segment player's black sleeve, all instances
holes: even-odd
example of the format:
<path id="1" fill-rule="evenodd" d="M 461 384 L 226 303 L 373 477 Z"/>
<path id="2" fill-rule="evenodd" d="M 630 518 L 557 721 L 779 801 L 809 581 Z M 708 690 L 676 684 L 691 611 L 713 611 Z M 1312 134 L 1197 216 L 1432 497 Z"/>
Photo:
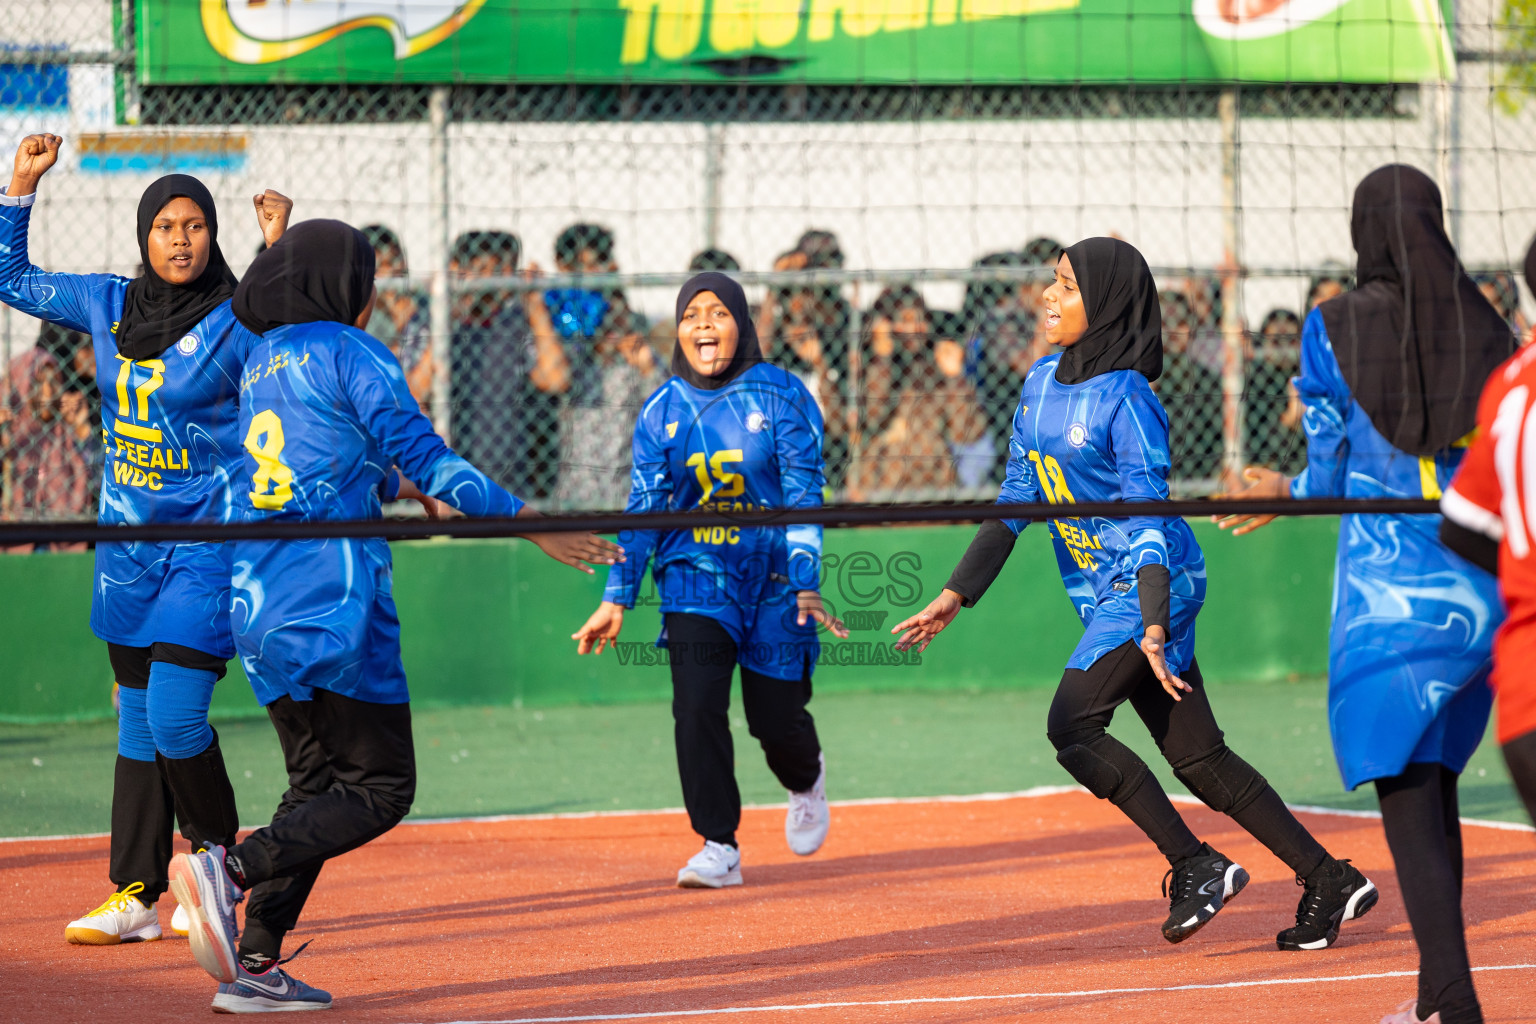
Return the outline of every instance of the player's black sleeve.
<path id="1" fill-rule="evenodd" d="M 1017 540 L 1017 536 L 1001 520 L 987 520 L 982 525 L 945 586 L 949 589 L 961 595 L 963 607 L 971 607 L 982 597 L 1001 571 Z"/>
<path id="2" fill-rule="evenodd" d="M 1448 548 L 1473 564 L 1496 576 L 1498 568 L 1498 543 L 1485 535 L 1443 518 L 1439 530 L 1440 539 Z"/>
<path id="3" fill-rule="evenodd" d="M 1163 628 L 1165 637 L 1171 636 L 1170 619 L 1170 574 L 1167 566 L 1160 564 L 1143 565 L 1137 572 L 1138 594 L 1144 628 L 1157 624 Z"/>

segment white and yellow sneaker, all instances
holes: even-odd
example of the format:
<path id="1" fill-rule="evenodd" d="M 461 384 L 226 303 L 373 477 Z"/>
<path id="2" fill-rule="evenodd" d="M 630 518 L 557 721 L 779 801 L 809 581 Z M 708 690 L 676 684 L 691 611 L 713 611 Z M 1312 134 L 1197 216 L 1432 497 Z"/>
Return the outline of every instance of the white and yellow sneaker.
<path id="1" fill-rule="evenodd" d="M 187 937 L 190 930 L 190 918 L 185 908 L 178 902 L 172 917 L 170 926 L 173 934 L 183 938 Z"/>
<path id="2" fill-rule="evenodd" d="M 159 940 L 162 935 L 155 906 L 142 903 L 136 895 L 144 889 L 142 883 L 135 882 L 123 891 L 114 893 L 101 905 L 82 918 L 70 922 L 66 929 L 66 940 L 71 944 L 110 945 L 122 943 Z"/>

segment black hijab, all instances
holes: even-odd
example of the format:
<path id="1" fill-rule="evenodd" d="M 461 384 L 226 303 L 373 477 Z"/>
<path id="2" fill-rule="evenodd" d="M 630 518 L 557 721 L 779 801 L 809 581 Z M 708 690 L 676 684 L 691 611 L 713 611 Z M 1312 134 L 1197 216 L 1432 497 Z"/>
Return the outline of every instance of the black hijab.
<path id="1" fill-rule="evenodd" d="M 726 385 L 762 359 L 759 342 L 743 289 L 735 280 L 720 272 L 705 272 L 690 278 L 679 292 L 676 305 L 676 316 L 679 326 L 689 304 L 701 292 L 712 292 L 726 306 L 737 324 L 738 332 L 737 346 L 731 361 L 723 371 L 713 376 L 701 375 L 688 361 L 680 340 L 674 347 L 671 364 L 672 375 L 701 390 L 716 390 Z"/>
<path id="2" fill-rule="evenodd" d="M 1089 326 L 1078 342 L 1065 349 L 1054 374 L 1062 384 L 1078 384 L 1108 372 L 1130 369 L 1142 373 L 1150 382 L 1159 379 L 1163 365 L 1161 315 L 1155 281 L 1142 255 L 1135 247 L 1119 239 L 1094 236 L 1067 247 L 1062 254 L 1070 260 L 1081 294 Z"/>
<path id="3" fill-rule="evenodd" d="M 372 293 L 376 266 L 374 251 L 363 232 L 339 220 L 317 219 L 302 222 L 289 229 L 277 243 L 257 256 L 241 280 L 234 299 L 233 310 L 239 322 L 261 335 L 279 326 L 320 321 L 353 324 L 365 308 Z"/>
<path id="4" fill-rule="evenodd" d="M 1480 391 L 1489 374 L 1515 349 L 1512 331 L 1465 272 L 1444 229 L 1440 191 L 1428 176 L 1413 167 L 1393 164 L 1369 173 L 1355 190 L 1351 221 L 1352 240 L 1357 254 L 1357 289 L 1323 303 L 1319 308 L 1345 380 L 1378 431 L 1398 450 L 1426 456 L 1448 447 L 1474 429 Z"/>
<path id="5" fill-rule="evenodd" d="M 122 355 L 133 360 L 152 358 L 169 348 L 233 294 L 237 283 L 218 245 L 218 226 L 215 202 L 206 187 L 196 178 L 183 174 L 170 174 L 152 183 L 141 196 L 137 212 L 137 240 L 144 272 L 127 286 L 122 315 L 116 333 L 116 346 Z M 197 279 L 183 286 L 167 282 L 154 271 L 148 255 L 147 240 L 155 219 L 169 202 L 182 196 L 196 203 L 204 215 L 210 238 L 209 262 Z"/>

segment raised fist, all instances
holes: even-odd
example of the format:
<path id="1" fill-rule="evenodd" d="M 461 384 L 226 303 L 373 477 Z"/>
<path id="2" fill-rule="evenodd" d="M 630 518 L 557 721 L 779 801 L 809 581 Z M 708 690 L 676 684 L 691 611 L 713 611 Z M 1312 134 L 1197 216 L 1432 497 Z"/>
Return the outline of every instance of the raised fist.
<path id="1" fill-rule="evenodd" d="M 286 230 L 293 207 L 293 201 L 275 190 L 269 189 L 253 197 L 253 204 L 256 211 L 259 226 L 268 247 L 278 241 Z"/>
<path id="2" fill-rule="evenodd" d="M 22 195 L 31 193 L 39 179 L 56 163 L 63 140 L 58 136 L 50 134 L 33 134 L 25 137 L 20 143 L 15 157 L 12 184 L 26 187 L 24 191 L 16 191 L 8 194 Z"/>
<path id="3" fill-rule="evenodd" d="M 784 254 L 777 258 L 772 269 L 776 271 L 792 271 L 805 269 L 807 262 L 806 254 L 798 250 L 794 250 Z"/>

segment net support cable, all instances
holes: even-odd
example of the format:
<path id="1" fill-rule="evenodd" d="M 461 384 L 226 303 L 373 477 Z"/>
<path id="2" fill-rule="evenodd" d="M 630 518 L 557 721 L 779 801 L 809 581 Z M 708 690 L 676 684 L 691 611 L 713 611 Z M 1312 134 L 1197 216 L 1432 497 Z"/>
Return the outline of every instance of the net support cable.
<path id="1" fill-rule="evenodd" d="M 268 520 L 259 522 L 157 523 L 105 525 L 94 522 L 24 522 L 0 524 L 0 547 L 21 544 L 127 542 L 176 542 L 366 538 L 401 540 L 437 538 L 484 539 L 562 532 L 620 533 L 630 531 L 730 527 L 817 525 L 825 527 L 885 526 L 907 523 L 971 523 L 994 519 L 1037 521 L 1094 518 L 1123 519 L 1132 516 L 1186 517 L 1265 515 L 1313 517 L 1358 514 L 1436 514 L 1439 502 L 1421 499 L 1324 499 L 1252 500 L 1235 499 L 1152 502 L 1088 502 L 1069 505 L 973 503 L 958 504 L 834 505 L 806 508 L 744 511 L 685 511 L 636 514 L 597 512 L 510 518 L 393 519 L 333 521 Z"/>

